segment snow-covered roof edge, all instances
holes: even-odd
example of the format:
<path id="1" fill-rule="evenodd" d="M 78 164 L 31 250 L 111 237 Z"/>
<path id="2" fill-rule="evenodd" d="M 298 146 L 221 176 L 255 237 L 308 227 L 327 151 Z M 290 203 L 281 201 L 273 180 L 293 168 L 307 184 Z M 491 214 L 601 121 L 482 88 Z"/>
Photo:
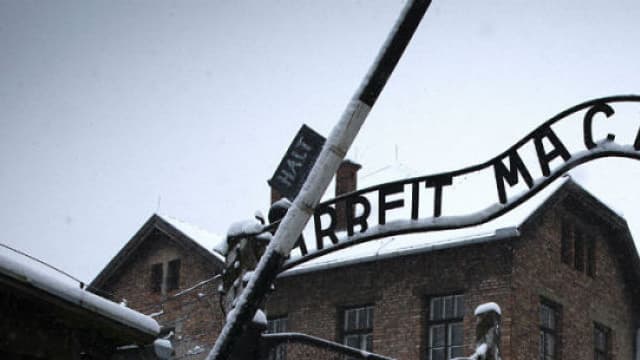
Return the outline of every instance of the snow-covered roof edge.
<path id="1" fill-rule="evenodd" d="M 382 253 L 378 250 L 370 249 L 369 254 L 364 255 L 360 252 L 356 257 L 340 257 L 340 252 L 349 251 L 350 247 L 344 248 L 300 264 L 284 272 L 282 276 L 288 276 L 361 263 L 394 257 L 445 249 L 519 236 L 521 227 L 526 223 L 548 203 L 561 189 L 573 183 L 577 187 L 583 189 L 580 185 L 576 184 L 568 175 L 554 182 L 523 204 L 498 218 L 477 226 L 458 229 L 443 230 L 424 233 L 431 237 L 420 241 L 408 248 L 400 248 L 394 251 L 386 251 Z M 440 239 L 435 241 L 432 235 L 437 234 Z M 354 247 L 366 245 L 370 242 L 365 242 Z M 420 235 L 421 231 L 411 235 Z M 388 247 L 384 243 L 381 247 Z"/>
<path id="2" fill-rule="evenodd" d="M 552 198 L 561 199 L 565 199 L 568 195 L 578 200 L 585 205 L 595 206 L 601 218 L 610 224 L 619 227 L 628 227 L 624 215 L 595 195 L 568 174 L 558 181 L 559 185 L 550 193 L 546 196 L 545 200 L 541 202 L 531 209 L 529 215 L 521 220 L 517 227 L 521 228 L 536 218 L 538 214 L 544 212 L 544 208 L 551 205 Z M 557 198 L 556 195 L 560 189 L 564 189 L 564 196 Z"/>
<path id="3" fill-rule="evenodd" d="M 83 289 L 66 284 L 61 281 L 30 265 L 25 261 L 20 261 L 16 258 L 11 257 L 4 254 L 0 254 L 0 273 L 16 280 L 22 283 L 27 284 L 46 292 L 54 296 L 74 304 L 89 311 L 99 314 L 117 322 L 151 335 L 156 336 L 160 333 L 160 328 L 158 324 L 154 319 L 129 308 L 120 305 L 87 291 Z"/>
<path id="4" fill-rule="evenodd" d="M 559 200 L 570 194 L 579 195 L 578 198 L 586 198 L 595 203 L 607 213 L 615 218 L 615 222 L 618 226 L 626 224 L 623 217 L 592 194 L 568 175 L 565 175 L 545 188 L 540 192 L 523 204 L 498 218 L 474 227 L 425 233 L 432 235 L 438 233 L 440 240 L 436 240 L 432 237 L 416 242 L 409 248 L 400 247 L 391 251 L 379 251 L 383 248 L 390 248 L 384 241 L 378 250 L 375 244 L 368 250 L 353 251 L 352 255 L 341 255 L 341 253 L 360 246 L 366 246 L 367 242 L 338 250 L 297 265 L 291 269 L 284 272 L 282 276 L 289 276 L 383 259 L 400 256 L 468 245 L 475 243 L 495 240 L 495 237 L 502 238 L 509 232 L 514 236 L 518 236 L 523 227 Z M 452 232 L 448 238 L 442 236 Z M 389 243 L 396 237 L 391 237 Z M 421 233 L 411 234 L 416 235 Z"/>
<path id="5" fill-rule="evenodd" d="M 216 250 L 216 246 L 222 241 L 226 241 L 224 236 L 212 233 L 200 227 L 176 218 L 172 216 L 164 214 L 156 213 L 155 215 L 159 217 L 187 237 L 211 253 L 222 262 L 225 263 L 225 257 Z"/>
<path id="6" fill-rule="evenodd" d="M 298 275 L 330 269 L 376 261 L 403 256 L 414 255 L 452 248 L 491 242 L 499 240 L 508 239 L 521 236 L 519 230 L 514 227 L 496 229 L 492 234 L 470 236 L 445 242 L 427 243 L 423 246 L 412 248 L 399 250 L 395 252 L 389 253 L 369 255 L 351 259 L 332 262 L 321 263 L 314 265 L 303 267 L 295 267 L 286 271 L 279 275 L 279 277 L 285 277 Z"/>
<path id="7" fill-rule="evenodd" d="M 192 238 L 193 234 L 185 234 L 186 226 L 181 228 L 164 217 L 154 213 L 138 230 L 113 257 L 92 281 L 89 286 L 90 290 L 100 293 L 105 282 L 112 277 L 115 272 L 124 264 L 129 257 L 144 241 L 154 229 L 160 230 L 169 236 L 169 238 L 182 243 L 184 245 L 194 250 L 212 263 L 220 266 L 224 265 L 225 260 L 223 256 L 216 252 L 208 249 L 202 244 Z M 179 221 L 173 220 L 177 223 Z"/>

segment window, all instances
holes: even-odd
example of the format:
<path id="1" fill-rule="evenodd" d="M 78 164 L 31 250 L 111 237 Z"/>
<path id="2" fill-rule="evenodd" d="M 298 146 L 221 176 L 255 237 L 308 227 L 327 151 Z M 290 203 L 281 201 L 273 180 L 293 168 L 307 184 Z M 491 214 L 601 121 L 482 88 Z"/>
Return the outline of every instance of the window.
<path id="1" fill-rule="evenodd" d="M 352 347 L 362 349 L 368 351 L 372 351 L 373 316 L 373 306 L 364 306 L 360 307 L 356 307 L 343 310 L 343 324 L 342 328 L 343 332 L 343 344 Z"/>
<path id="2" fill-rule="evenodd" d="M 268 320 L 267 325 L 267 333 L 282 333 L 288 331 L 288 320 L 286 316 L 282 317 L 274 318 Z M 270 352 L 269 356 L 269 360 L 286 360 L 286 344 L 283 343 L 277 346 Z"/>
<path id="3" fill-rule="evenodd" d="M 610 343 L 610 329 L 599 324 L 594 324 L 594 360 L 606 360 L 610 359 L 609 353 Z"/>
<path id="4" fill-rule="evenodd" d="M 181 263 L 180 259 L 176 259 L 168 262 L 167 285 L 167 291 L 175 290 L 179 288 L 180 272 L 180 267 Z"/>
<path id="5" fill-rule="evenodd" d="M 548 360 L 559 359 L 559 312 L 559 306 L 543 301 L 540 307 L 540 332 L 539 355 L 539 360 Z"/>
<path id="6" fill-rule="evenodd" d="M 180 267 L 181 263 L 180 259 L 175 259 L 165 263 L 156 263 L 151 266 L 150 285 L 150 290 L 155 293 L 160 293 L 164 294 L 168 291 L 179 289 L 180 275 Z"/>
<path id="7" fill-rule="evenodd" d="M 575 258 L 574 262 L 576 270 L 580 271 L 584 271 L 584 249 L 585 251 L 583 236 L 581 232 L 576 230 L 574 233 L 574 250 Z"/>
<path id="8" fill-rule="evenodd" d="M 561 244 L 561 258 L 563 263 L 574 267 L 577 271 L 586 273 L 589 277 L 595 277 L 596 271 L 595 237 L 584 232 L 569 221 L 563 221 L 562 227 Z"/>
<path id="9" fill-rule="evenodd" d="M 163 268 L 163 264 L 161 263 L 157 263 L 152 265 L 151 270 L 150 284 L 150 288 L 152 292 L 161 292 L 162 286 Z"/>
<path id="10" fill-rule="evenodd" d="M 571 258 L 572 256 L 571 250 L 573 234 L 573 231 L 571 223 L 567 221 L 563 221 L 562 225 L 561 244 L 561 256 L 562 262 L 566 264 L 571 266 L 572 264 Z"/>
<path id="11" fill-rule="evenodd" d="M 464 295 L 450 295 L 431 298 L 429 302 L 429 311 L 427 351 L 427 358 L 430 360 L 443 360 L 450 359 L 464 355 L 464 333 L 463 329 L 464 307 Z"/>
<path id="12" fill-rule="evenodd" d="M 580 231 L 576 231 L 574 235 L 575 263 L 576 271 L 584 272 L 591 277 L 595 277 L 595 262 L 596 258 L 595 251 L 595 238 L 591 235 L 586 235 Z"/>
<path id="13" fill-rule="evenodd" d="M 586 238 L 586 248 L 587 256 L 586 271 L 587 275 L 591 277 L 595 277 L 596 269 L 595 243 L 594 237 L 590 236 Z"/>

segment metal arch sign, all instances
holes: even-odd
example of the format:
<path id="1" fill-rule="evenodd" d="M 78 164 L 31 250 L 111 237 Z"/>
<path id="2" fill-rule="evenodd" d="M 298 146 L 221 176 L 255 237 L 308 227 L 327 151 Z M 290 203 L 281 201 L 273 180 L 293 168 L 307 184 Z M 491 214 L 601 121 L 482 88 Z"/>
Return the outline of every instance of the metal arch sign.
<path id="1" fill-rule="evenodd" d="M 462 228 L 485 223 L 502 215 L 518 206 L 536 194 L 556 179 L 574 167 L 592 160 L 604 157 L 620 157 L 640 160 L 640 121 L 635 121 L 636 127 L 617 134 L 610 133 L 607 128 L 615 122 L 618 106 L 635 106 L 635 115 L 640 114 L 640 95 L 623 95 L 591 100 L 569 108 L 548 120 L 501 154 L 483 163 L 453 171 L 423 176 L 377 185 L 343 195 L 319 204 L 314 213 L 315 247 L 307 245 L 310 250 L 301 249 L 301 256 L 288 260 L 283 270 L 317 257 L 349 246 L 384 237 L 409 233 Z M 495 185 L 494 199 L 495 203 L 472 213 L 449 215 L 443 213 L 443 202 L 451 185 L 460 179 L 479 173 L 489 173 Z M 580 146 L 574 149 L 567 146 L 564 138 L 557 129 L 567 124 L 571 130 L 569 134 L 580 138 Z M 427 190 L 431 191 L 431 209 L 425 217 L 425 205 L 420 196 Z M 346 231 L 339 237 L 336 230 L 337 218 L 345 215 Z M 406 210 L 407 218 L 388 220 L 389 215 L 401 209 Z M 344 206 L 347 211 L 337 212 L 336 206 Z M 513 192 L 515 187 L 525 188 L 523 192 Z M 630 139 L 628 143 L 619 143 L 619 138 Z M 527 151 L 532 155 L 528 157 L 524 156 Z"/>

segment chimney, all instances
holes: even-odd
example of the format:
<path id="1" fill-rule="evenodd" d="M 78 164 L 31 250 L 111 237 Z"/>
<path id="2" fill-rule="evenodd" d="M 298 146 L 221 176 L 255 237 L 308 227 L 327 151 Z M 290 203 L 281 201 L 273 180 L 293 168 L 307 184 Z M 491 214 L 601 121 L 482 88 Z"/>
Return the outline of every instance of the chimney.
<path id="1" fill-rule="evenodd" d="M 347 159 L 342 161 L 336 173 L 335 188 L 335 197 L 339 196 L 343 194 L 355 191 L 357 188 L 357 172 L 362 166 L 352 161 Z M 336 230 L 339 231 L 346 230 L 346 205 L 344 201 L 341 201 L 336 204 Z"/>

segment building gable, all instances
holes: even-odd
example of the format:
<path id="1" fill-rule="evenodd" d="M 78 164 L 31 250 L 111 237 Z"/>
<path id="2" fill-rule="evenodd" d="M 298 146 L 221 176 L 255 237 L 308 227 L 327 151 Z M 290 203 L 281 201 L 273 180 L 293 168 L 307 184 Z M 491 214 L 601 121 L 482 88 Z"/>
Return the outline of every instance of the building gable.
<path id="1" fill-rule="evenodd" d="M 558 321 L 550 336 L 555 338 L 557 354 L 563 358 L 593 358 L 593 349 L 590 345 L 595 326 L 604 327 L 613 334 L 616 341 L 611 350 L 622 358 L 631 358 L 638 315 L 638 256 L 625 221 L 618 215 L 575 183 L 569 181 L 521 225 L 521 237 L 513 242 L 514 260 L 513 284 L 514 302 L 513 317 L 520 320 L 514 324 L 514 333 L 523 333 L 541 327 L 541 308 L 553 312 Z M 540 340 L 511 343 L 514 359 L 527 359 L 545 345 L 536 342 Z"/>
<path id="2" fill-rule="evenodd" d="M 181 223 L 175 224 L 158 215 L 153 215 L 112 260 L 92 284 L 94 291 L 118 301 L 125 301 L 127 306 L 152 317 L 162 326 L 162 336 L 170 339 L 177 356 L 202 354 L 205 348 L 210 348 L 215 340 L 222 325 L 224 317 L 217 302 L 219 280 L 223 265 L 220 257 L 210 251 L 192 238 L 194 231 L 189 232 L 189 237 L 179 227 Z"/>
<path id="3" fill-rule="evenodd" d="M 556 329 L 546 329 L 545 337 L 558 339 L 559 358 L 570 359 L 593 358 L 593 329 L 603 329 L 613 336 L 612 351 L 620 358 L 630 358 L 634 348 L 633 340 L 638 323 L 637 290 L 639 282 L 636 251 L 624 219 L 592 196 L 578 184 L 567 178 L 541 201 L 527 203 L 527 214 L 511 224 L 518 227 L 506 237 L 489 236 L 480 241 L 471 241 L 467 238 L 451 239 L 443 244 L 429 242 L 429 234 L 414 234 L 423 237 L 407 247 L 398 246 L 402 240 L 391 238 L 352 247 L 351 253 L 339 258 L 337 252 L 329 259 L 318 258 L 306 266 L 291 269 L 279 278 L 276 292 L 270 296 L 266 313 L 273 319 L 286 320 L 290 331 L 300 331 L 341 342 L 348 341 L 342 321 L 350 309 L 372 308 L 373 316 L 372 334 L 375 351 L 400 358 L 422 359 L 429 350 L 430 303 L 433 299 L 463 296 L 467 311 L 484 302 L 491 301 L 498 302 L 504 311 L 502 353 L 505 359 L 530 359 L 538 356 L 541 327 L 541 309 L 558 313 Z M 583 246 L 582 267 L 576 269 L 574 263 L 562 264 L 561 249 L 562 219 L 573 220 L 582 231 L 596 238 L 594 275 L 588 275 L 588 250 Z M 467 315 L 462 318 L 466 344 L 472 344 L 473 320 Z"/>
<path id="4" fill-rule="evenodd" d="M 104 292 L 106 285 L 116 277 L 121 276 L 124 267 L 133 262 L 137 261 L 140 251 L 145 248 L 148 253 L 149 246 L 157 246 L 161 244 L 149 244 L 162 238 L 164 247 L 173 247 L 175 253 L 181 249 L 191 256 L 195 256 L 203 263 L 205 267 L 213 269 L 218 274 L 224 266 L 223 258 L 219 255 L 205 248 L 174 225 L 161 216 L 153 214 L 124 247 L 114 257 L 92 282 L 89 287 L 92 291 L 110 298 L 110 294 Z"/>
<path id="5" fill-rule="evenodd" d="M 569 180 L 552 195 L 523 222 L 520 227 L 521 232 L 526 233 L 546 227 L 542 223 L 546 217 L 560 221 L 557 235 L 562 237 L 562 233 L 578 231 L 586 236 L 585 242 L 590 237 L 589 233 L 597 232 L 605 243 L 610 254 L 615 260 L 617 266 L 621 267 L 625 282 L 632 284 L 640 284 L 640 258 L 626 221 L 618 214 L 587 191 L 574 181 Z M 567 256 L 572 257 L 571 263 L 575 266 L 575 250 L 569 249 Z M 640 289 L 633 289 L 634 297 L 640 300 Z M 585 258 L 584 270 L 587 271 L 587 259 Z M 563 222 L 566 228 L 562 230 Z M 575 244 L 569 244 L 572 248 Z"/>

